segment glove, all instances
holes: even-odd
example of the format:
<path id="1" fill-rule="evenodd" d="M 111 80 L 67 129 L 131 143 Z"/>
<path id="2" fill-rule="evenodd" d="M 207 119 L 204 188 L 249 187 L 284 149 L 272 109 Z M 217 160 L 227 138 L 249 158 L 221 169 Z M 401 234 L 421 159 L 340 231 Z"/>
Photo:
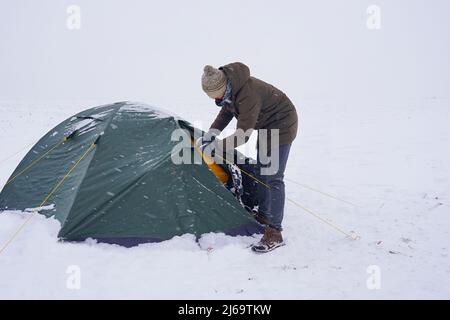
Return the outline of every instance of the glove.
<path id="1" fill-rule="evenodd" d="M 209 130 L 204 136 L 197 139 L 195 143 L 195 147 L 199 149 L 202 152 L 204 152 L 205 148 L 212 143 L 213 143 L 216 137 L 216 134 L 211 130 Z"/>

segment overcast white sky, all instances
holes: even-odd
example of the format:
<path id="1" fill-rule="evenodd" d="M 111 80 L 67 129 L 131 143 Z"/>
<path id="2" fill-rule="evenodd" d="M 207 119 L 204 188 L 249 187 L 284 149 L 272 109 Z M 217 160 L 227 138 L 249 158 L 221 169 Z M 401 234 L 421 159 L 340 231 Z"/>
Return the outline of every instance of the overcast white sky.
<path id="1" fill-rule="evenodd" d="M 307 99 L 355 100 L 385 102 L 435 97 L 448 99 L 450 83 L 450 0 L 386 0 L 381 1 L 351 0 L 278 1 L 242 0 L 215 1 L 207 0 L 175 1 L 115 0 L 0 0 L 0 100 L 76 100 L 102 99 L 106 101 L 135 100 L 158 104 L 206 102 L 206 97 L 201 90 L 200 79 L 203 64 L 221 65 L 234 61 L 241 61 L 249 65 L 254 75 L 281 88 L 298 104 Z M 81 8 L 81 30 L 70 30 L 66 27 L 67 7 L 74 4 Z M 368 5 L 377 4 L 381 9 L 381 30 L 369 30 L 366 25 Z"/>

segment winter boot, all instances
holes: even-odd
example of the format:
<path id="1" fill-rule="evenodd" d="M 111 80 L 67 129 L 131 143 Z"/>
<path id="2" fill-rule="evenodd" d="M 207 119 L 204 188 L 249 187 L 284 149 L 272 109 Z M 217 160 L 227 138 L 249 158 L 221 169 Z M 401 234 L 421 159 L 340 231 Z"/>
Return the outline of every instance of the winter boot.
<path id="1" fill-rule="evenodd" d="M 255 244 L 251 247 L 254 252 L 263 253 L 265 253 L 273 250 L 281 246 L 285 245 L 285 244 L 282 237 L 281 231 L 278 230 L 274 228 L 267 226 L 266 226 L 264 234 L 261 240 L 256 244 Z"/>

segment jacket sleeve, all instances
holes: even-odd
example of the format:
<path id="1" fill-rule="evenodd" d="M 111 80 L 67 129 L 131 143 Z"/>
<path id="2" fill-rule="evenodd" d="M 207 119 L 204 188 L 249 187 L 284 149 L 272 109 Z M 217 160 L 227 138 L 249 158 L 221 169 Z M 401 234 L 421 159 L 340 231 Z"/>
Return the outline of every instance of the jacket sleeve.
<path id="1" fill-rule="evenodd" d="M 233 118 L 233 113 L 229 111 L 224 107 L 222 107 L 219 113 L 214 121 L 210 127 L 210 129 L 216 129 L 220 131 L 224 131 L 223 130 L 230 122 Z"/>
<path id="2" fill-rule="evenodd" d="M 249 139 L 251 134 L 255 128 L 261 108 L 261 104 L 259 98 L 253 98 L 248 96 L 238 101 L 239 113 L 236 130 L 233 134 L 227 137 L 222 140 L 217 142 L 218 148 L 224 151 L 228 151 L 246 143 Z"/>

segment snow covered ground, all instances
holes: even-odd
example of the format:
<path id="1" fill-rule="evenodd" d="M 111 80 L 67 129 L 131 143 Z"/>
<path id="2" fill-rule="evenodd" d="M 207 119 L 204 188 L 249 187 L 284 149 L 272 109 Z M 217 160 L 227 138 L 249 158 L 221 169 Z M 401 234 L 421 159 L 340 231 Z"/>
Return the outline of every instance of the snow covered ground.
<path id="1" fill-rule="evenodd" d="M 250 237 L 230 237 L 218 234 L 207 234 L 197 243 L 190 234 L 157 244 L 146 244 L 130 249 L 88 241 L 76 244 L 56 242 L 60 223 L 37 214 L 0 256 L 0 298 L 64 298 L 75 299 L 84 298 L 217 299 L 222 298 L 245 299 L 334 299 L 345 298 L 367 299 L 393 298 L 450 299 L 450 150 L 450 100 L 435 98 L 426 98 L 397 104 L 356 103 L 342 104 L 324 100 L 303 100 L 298 106 L 301 121 L 299 135 L 292 149 L 286 174 L 287 196 L 332 221 L 345 230 L 357 232 L 361 238 L 355 241 L 348 240 L 340 233 L 288 202 L 284 221 L 286 246 L 264 255 L 256 255 L 246 247 L 257 239 Z M 5 183 L 19 161 L 37 139 L 61 121 L 86 108 L 111 101 L 12 102 L 4 101 L 0 103 L 0 188 Z M 202 121 L 206 127 L 218 110 L 206 100 L 194 105 L 176 103 L 164 107 L 191 121 Z M 0 245 L 8 240 L 30 213 L 4 212 L 0 217 Z M 302 187 L 298 183 L 329 193 L 357 205 L 347 204 Z"/>
<path id="2" fill-rule="evenodd" d="M 212 122 L 218 110 L 201 90 L 200 77 L 204 64 L 218 66 L 238 60 L 248 64 L 253 75 L 284 90 L 298 108 L 300 117 L 299 135 L 292 148 L 286 171 L 287 196 L 345 230 L 357 233 L 361 238 L 354 242 L 288 201 L 284 221 L 286 246 L 264 255 L 255 255 L 246 247 L 258 239 L 205 235 L 198 244 L 189 234 L 160 244 L 148 244 L 130 249 L 88 241 L 78 244 L 57 242 L 58 222 L 36 214 L 0 256 L 0 298 L 143 298 L 162 299 L 167 298 L 300 299 L 323 298 L 390 299 L 399 298 L 450 299 L 450 48 L 450 0 L 394 0 L 300 1 L 230 0 L 226 2 L 198 0 L 184 1 L 116 0 L 38 1 L 0 1 L 0 189 L 32 145 L 49 130 L 73 114 L 93 106 L 125 100 L 140 101 L 169 110 L 205 129 Z M 5 212 L 0 215 L 0 246 L 4 244 L 30 214 Z M 325 192 L 350 202 L 356 206 L 325 196 L 304 186 Z"/>

